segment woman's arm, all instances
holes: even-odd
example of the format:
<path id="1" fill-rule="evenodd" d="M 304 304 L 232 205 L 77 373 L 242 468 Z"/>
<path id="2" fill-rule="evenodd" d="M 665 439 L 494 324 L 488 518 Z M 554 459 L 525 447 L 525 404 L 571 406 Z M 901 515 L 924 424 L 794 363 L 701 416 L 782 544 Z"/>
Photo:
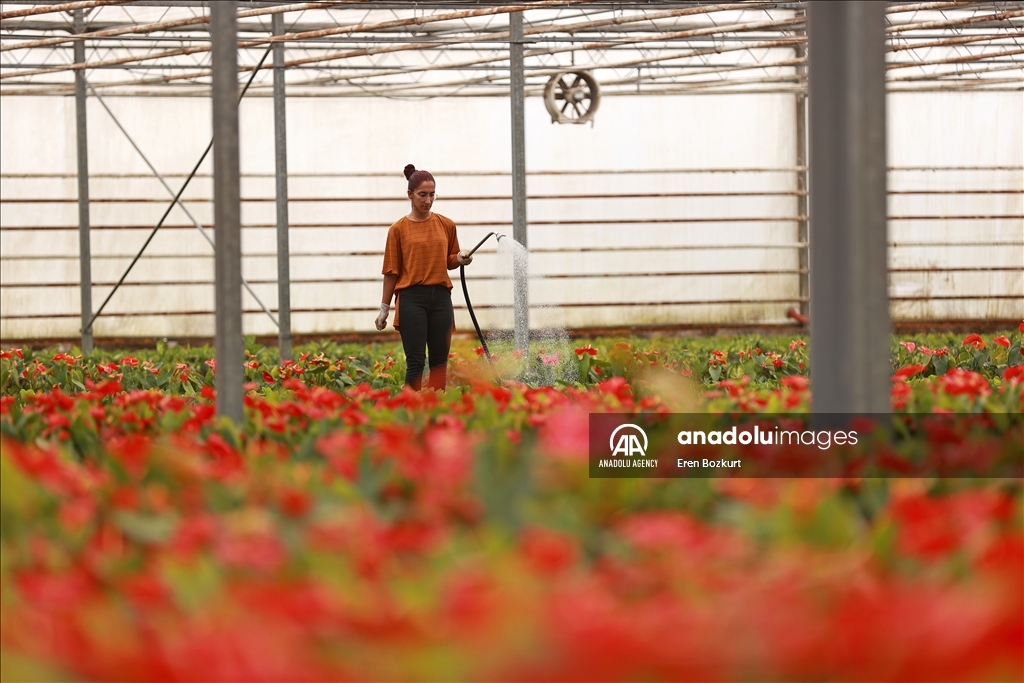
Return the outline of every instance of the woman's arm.
<path id="1" fill-rule="evenodd" d="M 383 290 L 381 303 L 390 305 L 394 294 L 395 287 L 398 281 L 399 276 L 395 274 L 385 274 L 383 280 Z"/>
<path id="2" fill-rule="evenodd" d="M 447 269 L 452 270 L 459 267 L 460 263 L 458 258 L 460 250 L 455 223 L 452 222 L 448 231 L 448 238 Z"/>

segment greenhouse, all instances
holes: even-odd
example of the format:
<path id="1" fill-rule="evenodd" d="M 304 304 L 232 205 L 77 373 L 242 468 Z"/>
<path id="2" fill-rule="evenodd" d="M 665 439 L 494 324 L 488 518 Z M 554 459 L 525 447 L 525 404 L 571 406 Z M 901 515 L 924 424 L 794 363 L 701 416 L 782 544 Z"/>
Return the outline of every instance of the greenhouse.
<path id="1" fill-rule="evenodd" d="M 0 681 L 964 681 L 1024 681 L 1024 4 L 1017 2 L 384 1 L 376 0 L 0 0 Z"/>
<path id="2" fill-rule="evenodd" d="M 802 3 L 530 2 L 528 12 L 490 2 L 406 3 L 253 2 L 238 15 L 239 126 L 244 332 L 276 337 L 282 318 L 295 336 L 370 331 L 385 231 L 404 201 L 401 168 L 410 161 L 440 177 L 441 211 L 456 221 L 467 244 L 492 231 L 514 235 L 530 251 L 529 324 L 584 329 L 787 324 L 787 311 L 809 314 L 806 35 Z M 212 154 L 197 165 L 211 139 L 211 34 L 204 2 L 15 3 L 3 4 L 0 87 L 3 99 L 2 334 L 5 339 L 118 338 L 212 338 L 214 331 Z M 894 321 L 1011 320 L 1021 318 L 1024 258 L 1021 11 L 1015 3 L 946 3 L 889 3 L 886 31 L 889 301 Z M 512 327 L 509 269 L 491 242 L 467 277 L 484 328 Z M 470 329 L 463 302 L 456 301 L 457 328 Z"/>

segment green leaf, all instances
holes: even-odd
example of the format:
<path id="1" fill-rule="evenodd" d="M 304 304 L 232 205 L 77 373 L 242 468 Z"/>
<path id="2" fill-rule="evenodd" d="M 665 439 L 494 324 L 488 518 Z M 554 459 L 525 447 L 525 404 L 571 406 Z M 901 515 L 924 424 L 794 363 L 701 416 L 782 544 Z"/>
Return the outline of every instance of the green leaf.
<path id="1" fill-rule="evenodd" d="M 580 358 L 579 371 L 580 377 L 585 378 L 588 376 L 591 365 L 591 357 L 589 354 L 583 353 Z"/>
<path id="2" fill-rule="evenodd" d="M 122 511 L 113 514 L 112 518 L 116 526 L 122 530 L 129 538 L 140 543 L 153 544 L 161 544 L 167 541 L 176 526 L 176 521 L 171 515 L 155 515 L 135 512 Z"/>
<path id="3" fill-rule="evenodd" d="M 1022 358 L 1021 347 L 1021 341 L 1017 340 L 1008 350 L 1007 365 L 1012 366 L 1020 365 L 1024 362 L 1024 358 Z"/>

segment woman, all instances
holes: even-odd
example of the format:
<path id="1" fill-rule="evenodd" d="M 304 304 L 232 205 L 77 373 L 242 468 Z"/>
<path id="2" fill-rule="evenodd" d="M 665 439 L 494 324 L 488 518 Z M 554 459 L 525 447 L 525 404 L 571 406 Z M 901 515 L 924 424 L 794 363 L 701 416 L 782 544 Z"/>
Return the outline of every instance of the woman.
<path id="1" fill-rule="evenodd" d="M 394 294 L 396 310 L 394 326 L 400 332 L 407 362 L 405 385 L 415 390 L 420 390 L 426 358 L 425 349 L 429 352 L 429 372 L 428 387 L 439 390 L 445 389 L 448 357 L 454 320 L 451 298 L 452 283 L 446 271 L 472 262 L 472 256 L 467 251 L 460 251 L 454 221 L 430 211 L 435 198 L 435 182 L 432 175 L 409 164 L 405 167 L 411 211 L 392 225 L 388 233 L 383 264 L 383 292 L 380 312 L 375 322 L 378 331 L 386 327 L 391 299 Z"/>

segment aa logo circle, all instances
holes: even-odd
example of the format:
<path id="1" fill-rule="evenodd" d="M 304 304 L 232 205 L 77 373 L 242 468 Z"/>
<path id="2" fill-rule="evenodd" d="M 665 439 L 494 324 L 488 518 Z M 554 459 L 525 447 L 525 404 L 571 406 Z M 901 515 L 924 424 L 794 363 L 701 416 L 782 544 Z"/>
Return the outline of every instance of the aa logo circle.
<path id="1" fill-rule="evenodd" d="M 630 457 L 636 456 L 645 457 L 648 446 L 648 439 L 644 430 L 636 424 L 627 423 L 619 426 L 611 433 L 609 444 L 612 456 L 620 455 Z"/>

